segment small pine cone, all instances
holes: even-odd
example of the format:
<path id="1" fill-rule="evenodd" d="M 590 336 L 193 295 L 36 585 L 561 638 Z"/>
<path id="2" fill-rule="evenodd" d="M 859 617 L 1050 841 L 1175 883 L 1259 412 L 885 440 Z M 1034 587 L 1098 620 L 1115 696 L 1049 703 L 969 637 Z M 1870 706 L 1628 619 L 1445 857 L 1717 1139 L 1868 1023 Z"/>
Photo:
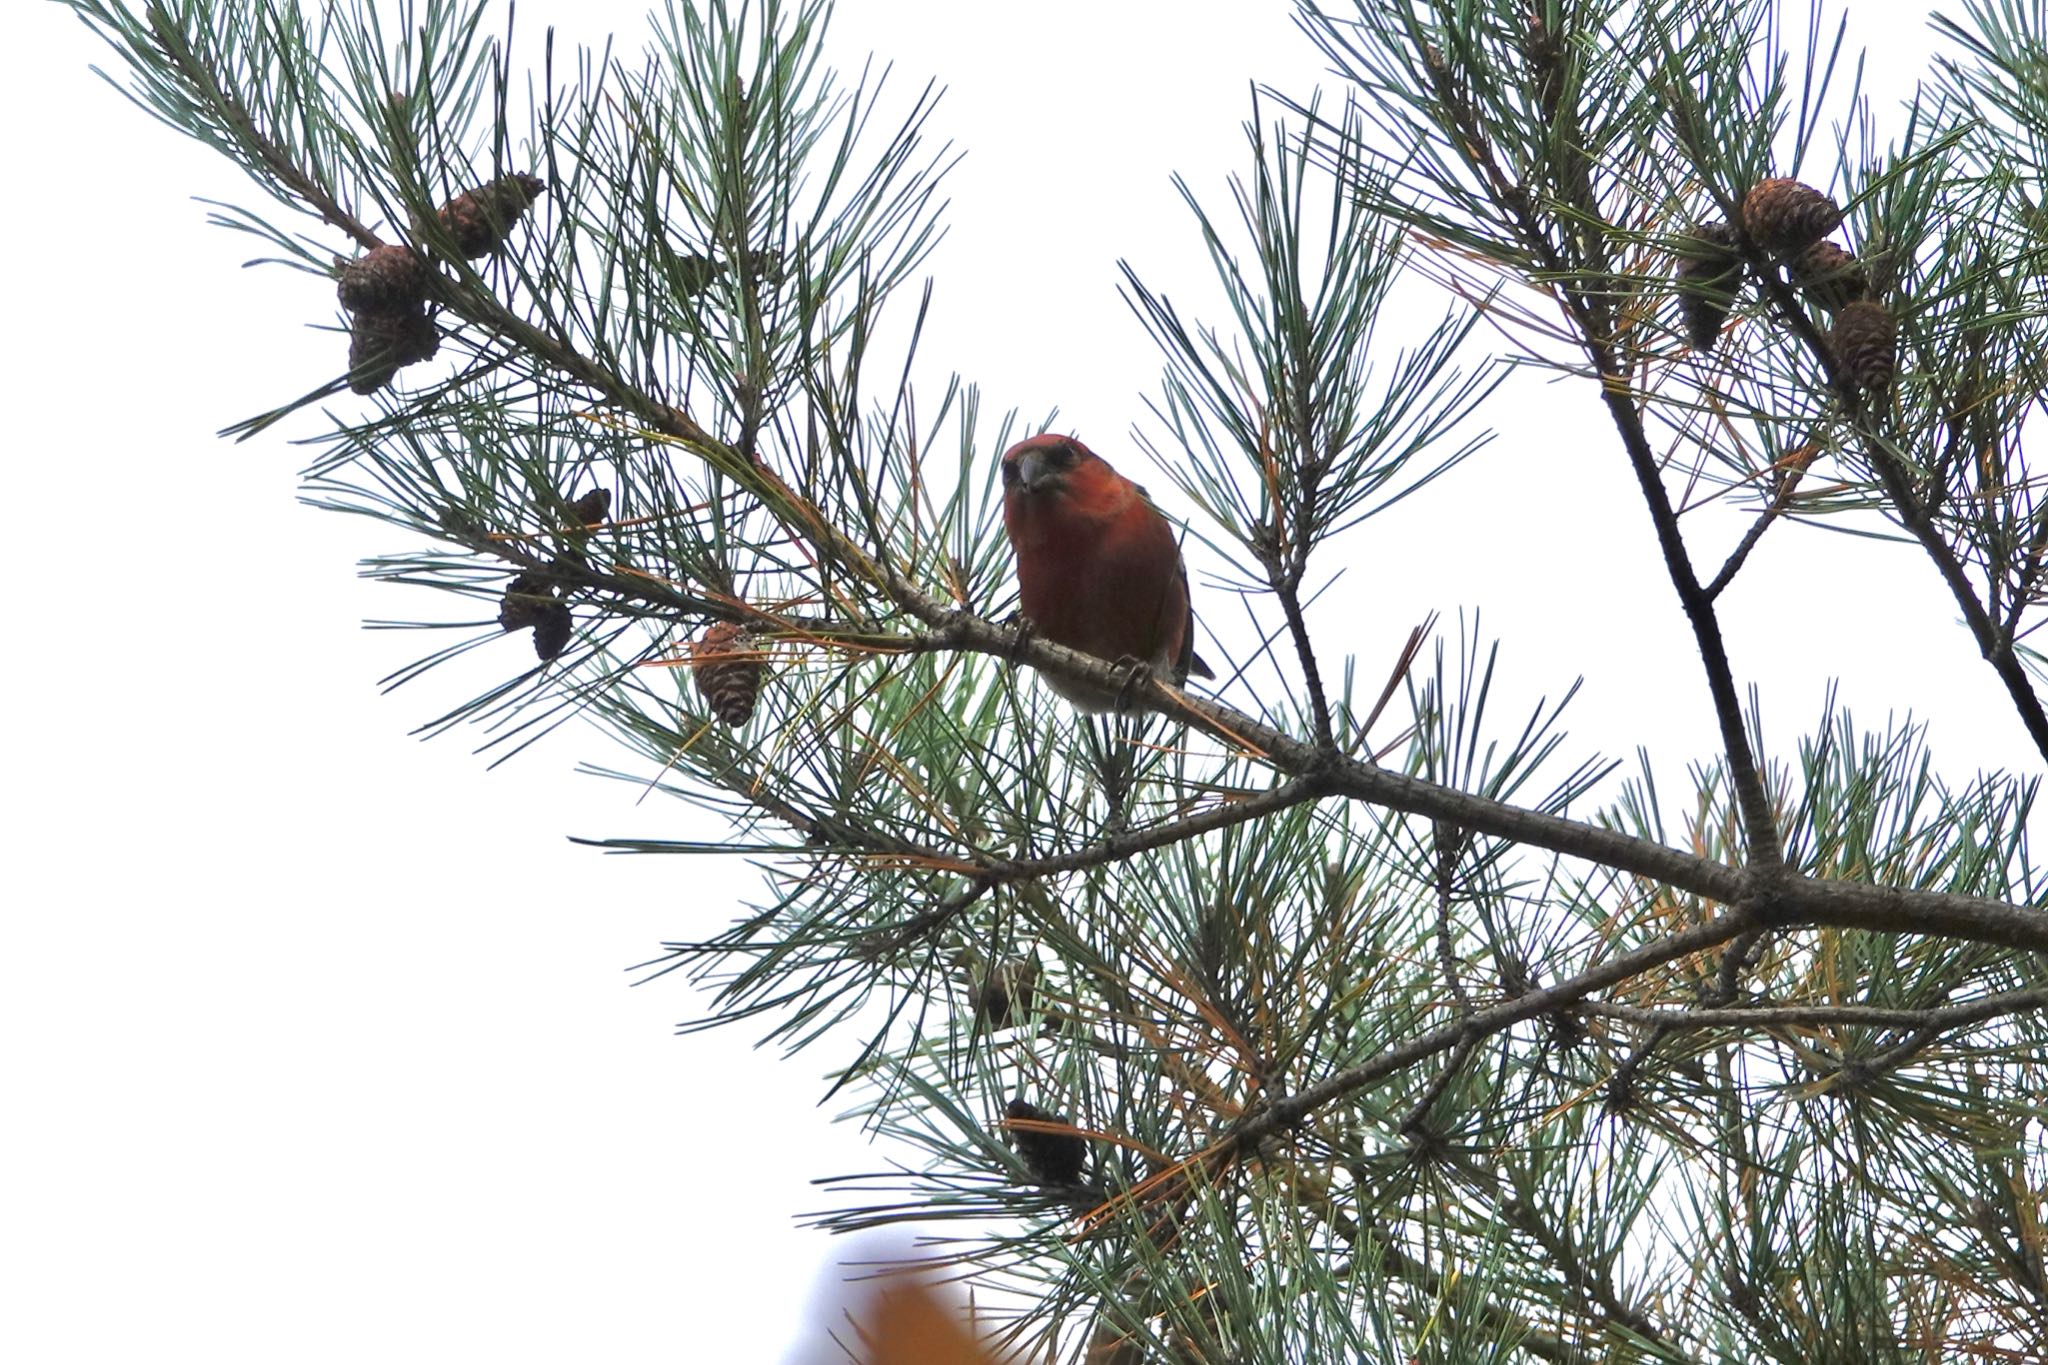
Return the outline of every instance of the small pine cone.
<path id="1" fill-rule="evenodd" d="M 352 313 L 408 313 L 423 304 L 431 275 L 426 260 L 412 249 L 395 245 L 381 245 L 343 267 L 336 290 L 342 306 Z"/>
<path id="2" fill-rule="evenodd" d="M 1080 1182 L 1086 1160 L 1086 1142 L 1076 1133 L 1059 1133 L 1011 1128 L 1009 1134 L 1012 1144 L 1035 1181 L 1043 1186 L 1071 1186 Z M 1010 1101 L 1005 1110 L 1007 1119 L 1050 1124 L 1067 1124 L 1065 1118 L 1019 1099 Z"/>
<path id="3" fill-rule="evenodd" d="M 1789 265 L 1794 280 L 1810 301 L 1830 312 L 1838 312 L 1850 303 L 1867 297 L 1869 292 L 1868 276 L 1856 256 L 1828 241 L 1823 240 L 1812 244 L 1790 260 Z"/>
<path id="4" fill-rule="evenodd" d="M 1566 68 L 1566 52 L 1562 43 L 1543 21 L 1539 7 L 1532 7 L 1526 17 L 1527 25 L 1522 44 L 1523 54 L 1535 75 L 1538 106 L 1548 120 L 1554 122 L 1562 101 Z"/>
<path id="5" fill-rule="evenodd" d="M 1695 350 L 1708 351 L 1715 345 L 1743 282 L 1746 265 L 1735 249 L 1735 233 L 1728 224 L 1718 222 L 1699 225 L 1677 249 L 1677 296 L 1690 344 Z"/>
<path id="6" fill-rule="evenodd" d="M 1766 249 L 1782 254 L 1796 253 L 1834 232 L 1842 223 L 1841 211 L 1825 194 L 1801 182 L 1787 178 L 1769 178 L 1761 181 L 1747 194 L 1742 207 L 1743 222 L 1751 238 Z"/>
<path id="7" fill-rule="evenodd" d="M 721 621 L 709 627 L 701 639 L 689 646 L 698 689 L 710 704 L 715 715 L 728 727 L 738 728 L 751 719 L 762 683 L 763 665 L 756 644 L 738 624 Z"/>
<path id="8" fill-rule="evenodd" d="M 442 223 L 464 257 L 474 259 L 492 254 L 503 247 L 510 229 L 546 189 L 546 182 L 528 173 L 509 174 L 456 197 L 438 211 Z"/>
<path id="9" fill-rule="evenodd" d="M 510 581 L 501 600 L 499 615 L 500 626 L 507 632 L 537 626 L 551 607 L 558 605 L 554 588 L 547 575 L 536 570 L 520 573 Z"/>
<path id="10" fill-rule="evenodd" d="M 573 631 L 573 619 L 570 609 L 564 602 L 554 601 L 541 608 L 539 618 L 534 624 L 533 644 L 537 657 L 543 662 L 550 662 L 562 654 L 569 644 Z"/>
<path id="11" fill-rule="evenodd" d="M 981 980 L 970 988 L 970 1003 L 983 1026 L 992 1033 L 1017 1025 L 1032 1009 L 1039 967 L 1035 959 L 1013 959 L 992 967 Z"/>
<path id="12" fill-rule="evenodd" d="M 1848 303 L 1837 315 L 1831 339 L 1836 358 L 1847 374 L 1858 386 L 1869 392 L 1881 392 L 1891 385 L 1896 369 L 1897 322 L 1881 304 L 1866 300 Z"/>
<path id="13" fill-rule="evenodd" d="M 612 493 L 607 489 L 596 488 L 576 499 L 571 505 L 572 515 L 585 527 L 594 527 L 604 524 L 609 514 Z"/>
<path id="14" fill-rule="evenodd" d="M 433 358 L 438 351 L 439 333 L 430 317 L 418 306 L 401 313 L 364 312 L 353 315 L 349 359 L 350 388 L 357 394 L 370 394 L 384 387 L 401 367 Z"/>

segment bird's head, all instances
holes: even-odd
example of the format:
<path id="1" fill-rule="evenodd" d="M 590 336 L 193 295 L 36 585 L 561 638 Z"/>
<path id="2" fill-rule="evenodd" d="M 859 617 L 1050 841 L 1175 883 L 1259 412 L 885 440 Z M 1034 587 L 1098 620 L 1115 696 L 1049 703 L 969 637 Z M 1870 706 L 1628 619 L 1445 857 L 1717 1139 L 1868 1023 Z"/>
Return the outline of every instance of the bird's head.
<path id="1" fill-rule="evenodd" d="M 1045 495 L 1068 491 L 1079 481 L 1085 482 L 1096 466 L 1106 471 L 1107 466 L 1083 444 L 1069 437 L 1047 433 L 1017 443 L 1004 454 L 1001 465 L 1005 497 Z"/>

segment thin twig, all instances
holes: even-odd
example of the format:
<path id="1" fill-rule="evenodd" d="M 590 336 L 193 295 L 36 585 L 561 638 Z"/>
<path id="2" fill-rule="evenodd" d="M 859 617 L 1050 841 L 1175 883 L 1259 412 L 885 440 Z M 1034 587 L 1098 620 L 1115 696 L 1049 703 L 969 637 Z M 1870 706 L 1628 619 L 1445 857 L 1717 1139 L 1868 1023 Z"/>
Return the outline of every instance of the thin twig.
<path id="1" fill-rule="evenodd" d="M 1568 269 L 1520 183 L 1499 168 L 1490 144 L 1442 57 L 1433 51 L 1425 54 L 1435 76 L 1438 99 L 1461 151 L 1486 182 L 1497 204 L 1513 222 L 1524 247 L 1555 282 L 1555 287 L 1600 380 L 1602 399 L 1619 434 L 1650 515 L 1666 567 L 1700 651 L 1751 861 L 1769 872 L 1783 867 L 1783 852 L 1776 820 L 1755 754 L 1751 750 L 1739 696 L 1711 595 L 1699 583 L 1641 418 L 1634 408 L 1628 372 L 1615 355 L 1609 306 L 1586 272 L 1604 273 L 1604 260 Z"/>
<path id="2" fill-rule="evenodd" d="M 1752 522 L 1742 539 L 1705 590 L 1709 599 L 1716 599 L 1732 582 L 1766 531 L 1782 517 L 1806 470 L 1819 453 L 1819 444 L 1809 443 L 1792 453 L 1796 458 L 1779 462 L 1777 467 L 1783 470 L 1780 484 L 1769 505 Z"/>

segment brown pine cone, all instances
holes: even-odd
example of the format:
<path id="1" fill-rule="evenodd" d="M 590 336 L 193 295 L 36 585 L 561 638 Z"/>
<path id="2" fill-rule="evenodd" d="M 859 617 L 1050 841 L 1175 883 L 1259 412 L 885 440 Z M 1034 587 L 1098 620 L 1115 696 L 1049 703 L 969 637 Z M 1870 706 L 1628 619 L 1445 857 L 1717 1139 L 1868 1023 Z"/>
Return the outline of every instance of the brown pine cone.
<path id="1" fill-rule="evenodd" d="M 1677 296 L 1690 344 L 1695 350 L 1710 351 L 1717 341 L 1736 296 L 1742 287 L 1746 265 L 1735 249 L 1735 233 L 1727 223 L 1716 222 L 1695 226 L 1689 238 L 1677 247 Z"/>
<path id="2" fill-rule="evenodd" d="M 554 587 L 547 574 L 527 570 L 510 581 L 501 599 L 499 619 L 502 628 L 507 632 L 537 626 L 547 613 L 549 608 L 558 604 Z"/>
<path id="3" fill-rule="evenodd" d="M 1010 1140 L 1034 1180 L 1044 1186 L 1069 1186 L 1080 1183 L 1086 1160 L 1086 1142 L 1076 1133 L 1061 1133 L 1009 1128 Z M 1066 1124 L 1069 1120 L 1017 1098 L 1009 1102 L 1005 1111 L 1007 1119 L 1050 1124 Z"/>
<path id="4" fill-rule="evenodd" d="M 554 601 L 543 607 L 538 620 L 534 624 L 533 643 L 537 657 L 543 662 L 550 662 L 562 654 L 568 645 L 573 633 L 573 619 L 570 609 L 565 603 Z"/>
<path id="5" fill-rule="evenodd" d="M 354 393 L 367 395 L 384 387 L 401 367 L 433 358 L 438 350 L 439 334 L 432 320 L 420 306 L 397 313 L 361 312 L 352 317 L 349 362 L 349 385 Z"/>
<path id="6" fill-rule="evenodd" d="M 1761 181 L 1747 194 L 1742 207 L 1743 222 L 1751 238 L 1766 249 L 1783 255 L 1798 252 L 1834 232 L 1842 223 L 1841 211 L 1825 194 L 1801 182 L 1787 178 L 1769 178 Z"/>
<path id="7" fill-rule="evenodd" d="M 586 527 L 595 527 L 604 523 L 609 515 L 611 494 L 608 489 L 596 488 L 576 499 L 571 505 L 572 515 Z"/>
<path id="8" fill-rule="evenodd" d="M 1882 305 L 1872 301 L 1862 300 L 1849 303 L 1840 310 L 1833 329 L 1831 342 L 1836 358 L 1850 379 L 1867 392 L 1877 393 L 1889 388 L 1896 374 L 1897 322 Z"/>
<path id="9" fill-rule="evenodd" d="M 728 727 L 737 728 L 747 723 L 753 713 L 762 681 L 763 663 L 758 645 L 738 624 L 720 621 L 707 629 L 701 639 L 691 644 L 690 651 L 698 690 L 707 699 L 714 714 Z"/>
<path id="10" fill-rule="evenodd" d="M 464 192 L 438 210 L 441 221 L 464 257 L 474 259 L 492 254 L 503 246 L 511 228 L 547 188 L 546 182 L 531 174 L 517 173 L 498 178 L 481 187 Z"/>
<path id="11" fill-rule="evenodd" d="M 1035 959 L 1012 959 L 991 967 L 980 980 L 970 987 L 970 1003 L 981 1022 L 991 1032 L 1003 1031 L 1019 1023 L 1032 1007 L 1039 968 Z"/>
<path id="12" fill-rule="evenodd" d="M 338 280 L 337 293 L 342 306 L 352 313 L 409 313 L 424 302 L 429 281 L 429 265 L 423 257 L 405 246 L 380 245 L 344 267 Z"/>
<path id="13" fill-rule="evenodd" d="M 1828 241 L 1823 240 L 1812 244 L 1792 258 L 1788 263 L 1794 281 L 1810 301 L 1830 312 L 1838 312 L 1848 304 L 1866 297 L 1869 292 L 1868 276 L 1856 256 Z"/>

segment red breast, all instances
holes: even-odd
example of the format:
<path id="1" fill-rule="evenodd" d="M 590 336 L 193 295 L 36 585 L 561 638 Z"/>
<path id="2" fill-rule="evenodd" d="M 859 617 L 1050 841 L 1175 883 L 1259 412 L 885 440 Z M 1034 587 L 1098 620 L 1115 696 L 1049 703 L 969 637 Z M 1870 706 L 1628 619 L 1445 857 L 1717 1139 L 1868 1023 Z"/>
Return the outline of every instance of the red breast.
<path id="1" fill-rule="evenodd" d="M 1103 659 L 1141 659 L 1177 681 L 1186 676 L 1193 624 L 1185 576 L 1174 528 L 1137 487 L 1077 440 L 1045 434 L 1017 444 L 1003 456 L 1006 531 L 1016 553 L 1022 611 L 1042 637 Z M 1053 686 L 1085 709 L 1107 709 L 1116 699 L 1047 679 Z"/>

